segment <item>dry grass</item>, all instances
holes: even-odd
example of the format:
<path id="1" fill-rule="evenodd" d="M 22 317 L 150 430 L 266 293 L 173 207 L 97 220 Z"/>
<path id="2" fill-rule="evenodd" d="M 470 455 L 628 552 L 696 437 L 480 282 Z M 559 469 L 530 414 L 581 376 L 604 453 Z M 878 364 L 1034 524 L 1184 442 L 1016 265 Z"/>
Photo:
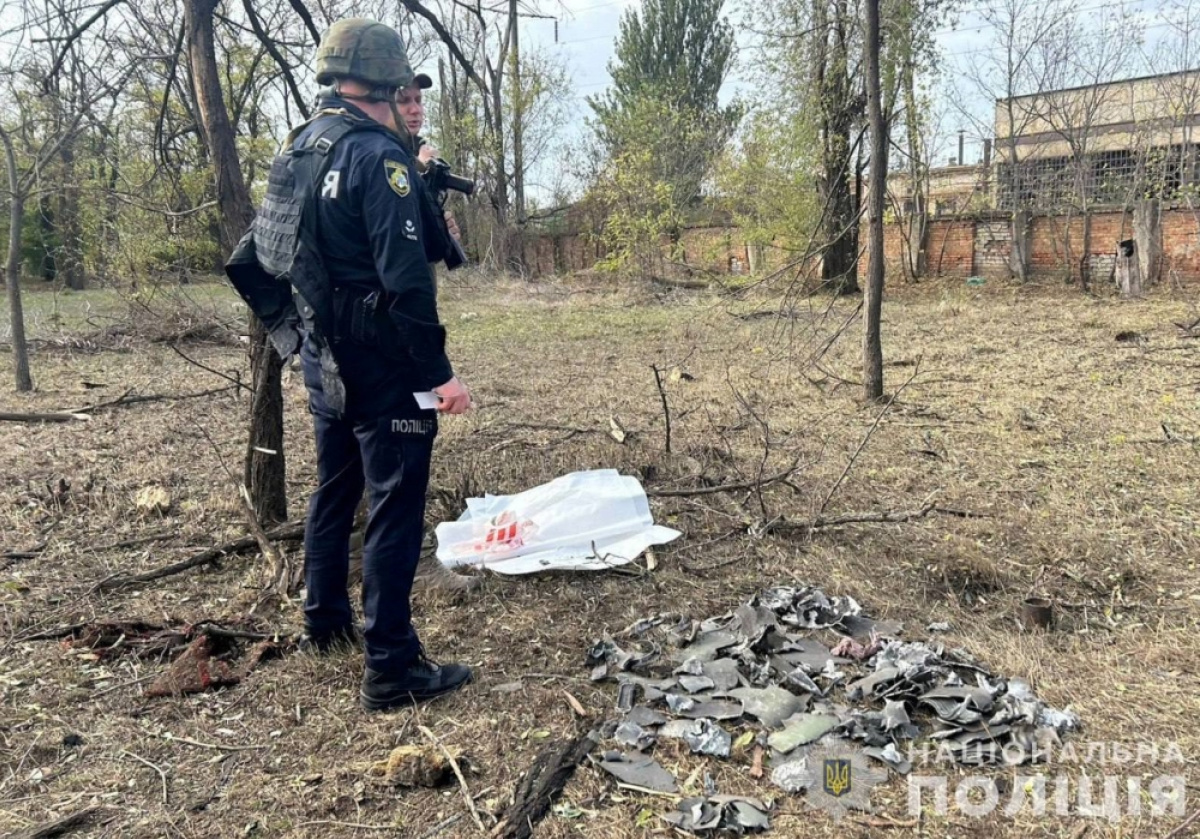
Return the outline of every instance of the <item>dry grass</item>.
<path id="1" fill-rule="evenodd" d="M 1180 338 L 1173 321 L 1191 321 L 1189 300 L 1169 293 L 1137 304 L 1089 299 L 1067 290 L 927 286 L 898 293 L 884 308 L 888 388 L 912 378 L 825 512 L 918 508 L 927 497 L 986 518 L 930 518 L 913 524 L 852 526 L 808 536 L 747 536 L 746 521 L 815 515 L 880 409 L 857 402 L 857 324 L 813 366 L 811 356 L 852 311 L 853 303 L 818 300 L 788 321 L 731 317 L 772 305 L 766 297 L 739 301 L 550 285 L 490 288 L 450 283 L 443 293 L 455 360 L 481 406 L 473 417 L 444 421 L 433 479 L 431 519 L 458 515 L 464 495 L 518 490 L 573 469 L 612 466 L 642 476 L 651 489 L 691 485 L 697 473 L 721 483 L 776 471 L 800 456 L 803 465 L 791 488 L 655 502 L 656 517 L 686 532 L 651 574 L 492 580 L 465 605 L 419 601 L 418 622 L 430 651 L 477 666 L 479 679 L 467 692 L 420 710 L 370 717 L 357 709 L 358 658 L 292 658 L 266 664 L 236 689 L 177 699 L 146 699 L 143 680 L 163 665 L 129 656 L 97 663 L 53 642 L 17 642 L 29 628 L 115 617 L 177 623 L 234 615 L 263 579 L 261 564 L 244 557 L 142 588 L 97 596 L 90 586 L 109 574 L 158 566 L 244 532 L 236 499 L 197 423 L 208 429 L 231 464 L 241 456 L 246 404 L 229 395 L 105 410 L 87 424 L 0 427 L 0 552 L 47 544 L 33 559 L 6 560 L 0 592 L 0 831 L 14 830 L 96 803 L 106 809 L 80 836 L 355 836 L 423 834 L 448 817 L 463 815 L 440 836 L 478 835 L 458 792 L 397 791 L 371 786 L 364 769 L 399 743 L 422 743 L 418 723 L 469 752 L 480 773 L 467 778 L 482 811 L 496 811 L 545 740 L 577 730 L 564 689 L 599 717 L 611 710 L 614 690 L 587 681 L 582 657 L 591 639 L 654 612 L 677 610 L 701 617 L 726 611 L 766 584 L 798 580 L 855 595 L 872 614 L 902 619 L 913 638 L 932 620 L 951 621 L 948 645 L 966 647 L 1000 672 L 1028 677 L 1046 700 L 1075 708 L 1086 722 L 1081 741 L 1177 742 L 1189 759 L 1197 753 L 1200 589 L 1196 582 L 1195 446 L 1166 440 L 1162 423 L 1183 439 L 1200 433 L 1197 342 Z M 115 398 L 123 392 L 184 394 L 222 385 L 163 346 L 120 331 L 123 353 L 57 340 L 95 327 L 47 319 L 45 299 L 33 294 L 36 394 L 0 398 L 4 410 L 61 410 Z M 781 797 L 773 835 L 1090 836 L 1162 836 L 1175 824 L 1143 816 L 1112 825 L 1099 819 L 927 817 L 922 827 L 881 829 L 855 817 L 837 825 L 796 798 Z M 661 811 L 665 801 L 619 790 L 585 767 L 566 789 L 574 818 L 553 814 L 537 830 L 538 837 L 667 835 L 660 820 L 638 828 L 639 813 Z M 286 381 L 289 476 L 293 515 L 299 515 L 315 475 L 302 383 L 294 374 Z M 1058 632 L 1029 636 L 1016 623 L 1017 605 L 1037 581 L 1067 605 Z M 241 350 L 202 332 L 191 335 L 185 352 L 219 372 L 245 369 Z M 667 456 L 651 365 L 677 365 L 695 379 L 669 380 L 674 452 Z M 748 755 L 708 766 L 721 792 L 773 793 L 748 777 Z M 163 486 L 173 501 L 166 516 L 139 517 L 132 499 L 145 486 Z M 905 784 L 896 778 L 874 794 L 878 812 L 907 820 Z M 659 756 L 682 780 L 700 766 L 698 758 L 660 748 Z M 165 527 L 171 538 L 123 551 L 102 546 Z M 605 434 L 614 415 L 632 434 L 623 446 Z M 289 607 L 271 625 L 295 629 L 299 614 Z M 212 313 L 228 313 L 230 301 L 205 291 Z M 165 733 L 226 749 L 169 743 Z M 128 323 L 127 308 L 109 301 L 111 316 Z M 0 382 L 11 379 L 8 355 L 0 355 Z M 1141 343 L 1117 343 L 1121 331 L 1141 333 Z M 67 733 L 81 734 L 82 746 L 63 746 Z M 523 690 L 494 691 L 519 680 Z"/>

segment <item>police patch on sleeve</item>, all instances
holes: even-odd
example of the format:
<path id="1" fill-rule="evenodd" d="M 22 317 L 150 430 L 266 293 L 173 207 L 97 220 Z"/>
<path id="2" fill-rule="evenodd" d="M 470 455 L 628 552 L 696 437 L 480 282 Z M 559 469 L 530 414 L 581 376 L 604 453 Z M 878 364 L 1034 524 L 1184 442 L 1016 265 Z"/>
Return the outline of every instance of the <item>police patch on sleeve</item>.
<path id="1" fill-rule="evenodd" d="M 410 192 L 410 186 L 408 170 L 405 164 L 391 160 L 384 160 L 384 168 L 388 184 L 393 191 L 401 197 L 407 197 Z"/>

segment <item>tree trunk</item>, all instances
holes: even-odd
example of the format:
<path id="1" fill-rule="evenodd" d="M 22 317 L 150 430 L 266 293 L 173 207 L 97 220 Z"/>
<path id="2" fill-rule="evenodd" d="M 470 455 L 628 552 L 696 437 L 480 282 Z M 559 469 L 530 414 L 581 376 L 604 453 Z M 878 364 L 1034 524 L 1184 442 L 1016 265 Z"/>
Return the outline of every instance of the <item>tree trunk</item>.
<path id="1" fill-rule="evenodd" d="M 909 213 L 909 255 L 908 266 L 911 279 L 919 279 L 928 272 L 928 245 L 927 188 L 926 165 L 923 161 L 915 86 L 915 73 L 911 61 L 906 61 L 903 70 L 903 79 L 909 162 L 909 178 L 912 207 Z"/>
<path id="2" fill-rule="evenodd" d="M 823 171 L 820 186 L 820 196 L 826 206 L 822 279 L 837 294 L 857 293 L 858 232 L 857 205 L 851 183 L 855 173 L 852 161 L 851 135 L 859 108 L 850 84 L 848 47 L 846 35 L 849 11 L 845 0 L 839 0 L 833 20 L 829 21 L 830 42 L 821 45 L 816 59 L 822 65 L 817 76 L 820 80 L 820 99 L 824 140 Z M 820 25 L 828 16 L 822 0 L 814 0 L 815 9 L 819 14 L 815 24 Z"/>
<path id="3" fill-rule="evenodd" d="M 1014 209 L 1011 218 L 1011 230 L 1010 271 L 1014 279 L 1023 284 L 1029 280 L 1029 267 L 1031 263 L 1031 247 L 1030 236 L 1031 214 L 1029 210 L 1023 209 Z"/>
<path id="4" fill-rule="evenodd" d="M 1007 89 L 1009 94 L 1005 101 L 1007 121 L 1007 134 L 1006 141 L 1007 151 L 1008 181 L 1004 186 L 1009 190 L 1009 208 L 1011 212 L 1011 243 L 1009 266 L 1010 273 L 1021 285 L 1028 281 L 1031 261 L 1030 256 L 1029 227 L 1031 218 L 1029 211 L 1022 206 L 1022 177 L 1018 147 L 1016 141 L 1016 122 L 1013 101 L 1013 85 L 1010 73 Z"/>
<path id="5" fill-rule="evenodd" d="M 283 442 L 283 401 L 281 384 L 282 362 L 260 322 L 255 318 L 251 338 L 250 361 L 252 369 L 253 395 L 250 416 L 250 439 L 245 461 L 245 484 L 250 490 L 256 513 L 264 526 L 287 520 L 286 463 Z"/>
<path id="6" fill-rule="evenodd" d="M 38 268 L 38 274 L 45 282 L 54 282 L 58 277 L 58 255 L 60 248 L 57 242 L 56 217 L 51 198 L 46 192 L 40 192 L 36 202 L 37 220 L 41 246 L 40 261 Z"/>
<path id="7" fill-rule="evenodd" d="M 1162 239 L 1160 207 L 1157 201 L 1152 199 L 1139 201 L 1135 205 L 1133 218 L 1134 236 L 1141 278 L 1145 286 L 1151 286 L 1159 281 L 1162 262 Z"/>
<path id="8" fill-rule="evenodd" d="M 19 182 L 14 151 L 8 134 L 0 127 L 0 143 L 4 145 L 6 168 L 10 194 L 10 225 L 5 277 L 9 305 L 15 373 L 15 387 L 18 392 L 32 391 L 32 386 L 23 316 L 23 309 L 20 291 L 21 238 L 24 210 L 24 196 Z"/>
<path id="9" fill-rule="evenodd" d="M 1083 291 L 1090 292 L 1092 279 L 1091 268 L 1091 256 L 1092 222 L 1090 208 L 1084 207 L 1082 221 L 1083 226 L 1080 265 L 1081 286 Z"/>
<path id="10" fill-rule="evenodd" d="M 523 92 L 521 86 L 519 32 L 519 20 L 517 0 L 510 0 L 510 25 L 512 29 L 511 42 L 511 73 L 513 96 L 513 120 L 512 124 L 513 136 L 513 179 L 516 222 L 519 227 L 524 225 L 525 217 L 524 165 L 523 146 Z"/>
<path id="11" fill-rule="evenodd" d="M 202 125 L 216 182 L 220 239 L 224 253 L 230 253 L 253 219 L 254 212 L 249 192 L 241 172 L 233 128 L 225 105 L 216 58 L 213 23 L 217 0 L 185 0 L 188 54 Z M 258 319 L 251 316 L 250 350 L 254 392 L 245 465 L 245 478 L 260 522 L 265 525 L 285 520 L 287 513 L 281 382 L 282 364 L 270 346 L 266 330 Z"/>
<path id="12" fill-rule="evenodd" d="M 68 288 L 81 291 L 85 285 L 82 261 L 82 239 L 79 212 L 79 188 L 76 173 L 75 136 L 70 136 L 62 143 L 59 154 L 62 165 L 62 185 L 57 216 L 57 225 L 60 239 L 59 276 Z"/>
<path id="13" fill-rule="evenodd" d="M 868 204 L 869 240 L 867 284 L 864 303 L 864 397 L 870 401 L 879 401 L 883 395 L 883 361 L 880 329 L 882 296 L 884 288 L 884 197 L 886 186 L 888 137 L 886 121 L 883 114 L 880 75 L 880 27 L 879 14 L 880 0 L 865 0 L 866 22 L 866 70 L 867 104 L 871 144 Z"/>

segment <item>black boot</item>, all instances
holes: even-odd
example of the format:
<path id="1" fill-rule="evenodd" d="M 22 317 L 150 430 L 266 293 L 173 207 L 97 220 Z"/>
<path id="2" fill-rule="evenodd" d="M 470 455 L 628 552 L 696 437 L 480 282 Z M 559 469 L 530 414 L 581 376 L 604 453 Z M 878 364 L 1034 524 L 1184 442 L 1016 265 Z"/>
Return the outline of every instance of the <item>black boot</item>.
<path id="1" fill-rule="evenodd" d="M 356 627 L 350 626 L 331 633 L 314 633 L 310 630 L 303 635 L 298 644 L 298 649 L 302 652 L 318 655 L 323 655 L 361 648 L 362 642 L 361 635 Z"/>
<path id="2" fill-rule="evenodd" d="M 392 674 L 379 672 L 367 668 L 364 673 L 360 695 L 362 706 L 369 711 L 379 711 L 405 706 L 432 699 L 455 691 L 472 681 L 472 672 L 468 666 L 456 663 L 438 665 L 421 654 L 416 662 L 402 673 Z"/>

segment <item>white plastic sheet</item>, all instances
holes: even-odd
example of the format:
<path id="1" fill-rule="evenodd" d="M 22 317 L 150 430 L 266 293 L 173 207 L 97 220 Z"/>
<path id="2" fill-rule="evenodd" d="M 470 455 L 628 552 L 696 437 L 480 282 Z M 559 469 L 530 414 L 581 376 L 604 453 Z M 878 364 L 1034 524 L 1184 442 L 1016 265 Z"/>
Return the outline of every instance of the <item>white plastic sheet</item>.
<path id="1" fill-rule="evenodd" d="M 608 469 L 572 473 L 515 495 L 467 499 L 467 511 L 455 522 L 441 523 L 436 529 L 438 558 L 447 566 L 474 565 L 505 574 L 524 574 L 555 570 L 593 571 L 629 563 L 649 547 L 669 542 L 682 535 L 677 531 L 654 524 L 645 493 L 637 479 Z"/>

